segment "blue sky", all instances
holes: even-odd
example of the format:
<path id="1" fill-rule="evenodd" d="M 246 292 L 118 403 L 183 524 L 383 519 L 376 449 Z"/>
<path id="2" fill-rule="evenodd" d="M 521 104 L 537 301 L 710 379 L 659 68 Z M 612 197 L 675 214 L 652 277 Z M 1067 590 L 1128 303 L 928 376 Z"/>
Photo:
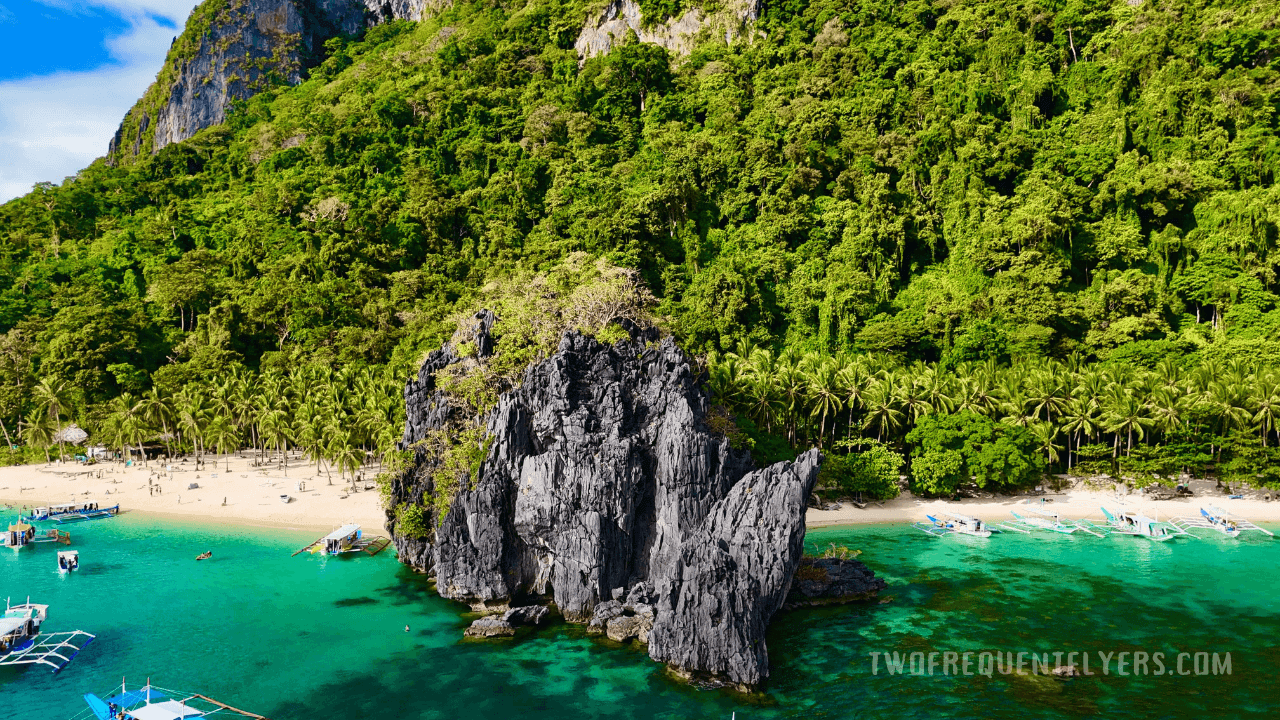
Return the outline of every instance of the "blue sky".
<path id="1" fill-rule="evenodd" d="M 154 79 L 173 37 L 177 35 L 197 0 L 0 0 L 0 202 L 26 193 L 36 181 L 60 182 L 103 154 L 123 115 Z"/>

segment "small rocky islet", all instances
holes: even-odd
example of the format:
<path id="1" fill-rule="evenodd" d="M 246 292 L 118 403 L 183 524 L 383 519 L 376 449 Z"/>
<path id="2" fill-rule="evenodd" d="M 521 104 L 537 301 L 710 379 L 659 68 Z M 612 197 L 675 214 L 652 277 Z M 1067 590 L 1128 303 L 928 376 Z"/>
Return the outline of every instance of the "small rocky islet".
<path id="1" fill-rule="evenodd" d="M 869 599 L 886 584 L 856 559 L 804 558 L 805 511 L 820 468 L 821 454 L 813 449 L 790 461 L 756 469 L 749 454 L 706 425 L 711 402 L 689 360 L 672 339 L 622 320 L 630 337 L 608 345 L 572 330 L 565 333 L 554 353 L 529 367 L 517 387 L 506 390 L 483 419 L 486 451 L 474 476 L 462 485 L 441 517 L 424 512 L 425 526 L 405 527 L 395 509 L 406 503 L 429 506 L 437 476 L 436 460 L 421 441 L 467 412 L 437 385 L 437 372 L 456 363 L 482 363 L 494 352 L 493 313 L 478 312 L 465 358 L 449 343 L 429 354 L 405 392 L 407 411 L 404 446 L 415 449 L 413 462 L 391 482 L 387 519 L 401 562 L 434 577 L 438 593 L 484 614 L 465 631 L 468 637 L 510 637 L 518 626 L 544 624 L 552 610 L 570 623 L 585 624 L 587 633 L 647 644 L 649 656 L 685 678 L 750 689 L 767 679 L 769 666 L 765 635 L 770 620 L 781 608 Z"/>

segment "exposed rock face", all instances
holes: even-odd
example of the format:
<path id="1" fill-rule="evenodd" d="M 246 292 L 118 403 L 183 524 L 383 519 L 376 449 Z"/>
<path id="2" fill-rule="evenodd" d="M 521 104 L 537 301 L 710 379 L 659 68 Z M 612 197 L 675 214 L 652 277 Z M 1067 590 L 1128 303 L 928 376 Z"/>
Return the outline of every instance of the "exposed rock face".
<path id="1" fill-rule="evenodd" d="M 587 19 L 574 46 L 581 59 L 608 53 L 613 46 L 624 41 L 629 31 L 634 31 L 641 42 L 660 45 L 675 55 L 687 55 L 691 50 L 695 39 L 704 28 L 723 32 L 726 41 L 730 41 L 758 19 L 763 4 L 762 0 L 727 0 L 720 9 L 709 16 L 696 6 L 677 17 L 670 18 L 660 23 L 650 23 L 647 28 L 638 3 L 634 0 L 613 0 L 597 17 Z"/>
<path id="2" fill-rule="evenodd" d="M 515 635 L 515 629 L 511 623 L 502 616 L 491 615 L 482 617 L 473 622 L 464 632 L 465 637 L 509 637 Z"/>
<path id="3" fill-rule="evenodd" d="M 814 450 L 795 461 L 752 472 L 748 453 L 731 448 L 726 437 L 710 432 L 703 421 L 710 403 L 683 354 L 669 338 L 662 340 L 625 323 L 634 339 L 607 346 L 575 332 L 566 333 L 554 355 L 528 369 L 519 388 L 503 394 L 486 421 L 490 447 L 472 486 L 459 492 L 441 523 L 426 537 L 402 537 L 390 511 L 389 524 L 404 562 L 436 576 L 439 594 L 492 613 L 535 597 L 552 598 L 565 618 L 616 639 L 649 641 L 651 656 L 694 674 L 720 675 L 743 686 L 764 680 L 768 671 L 763 631 L 787 592 L 803 547 L 805 503 L 817 476 L 820 455 Z M 407 388 L 406 442 L 411 445 L 454 411 L 435 388 L 431 372 L 459 360 L 448 347 L 430 355 L 418 379 Z M 430 473 L 421 455 L 417 466 L 392 483 L 394 502 L 418 502 L 430 488 Z M 492 316 L 477 317 L 477 340 L 488 334 Z"/>
<path id="4" fill-rule="evenodd" d="M 150 147 L 151 153 L 191 137 L 200 130 L 223 122 L 232 101 L 246 99 L 275 84 L 296 84 L 304 78 L 307 69 L 322 60 L 323 42 L 340 34 L 355 34 L 366 26 L 395 19 L 419 20 L 430 9 L 442 6 L 445 0 L 207 0 L 193 12 L 180 42 L 177 38 L 169 55 L 156 83 L 128 114 L 110 143 L 109 156 L 114 160 L 126 153 L 135 155 Z"/>
<path id="5" fill-rule="evenodd" d="M 722 677 L 740 685 L 756 685 L 768 676 L 768 656 L 763 638 L 770 618 L 782 606 L 803 551 L 805 528 L 803 520 L 808 497 L 819 473 L 820 453 L 813 449 L 792 463 L 780 463 L 745 476 L 713 509 L 702 525 L 682 543 L 671 570 L 658 577 L 658 614 L 650 640 L 650 656 L 680 668 Z"/>
<path id="6" fill-rule="evenodd" d="M 835 604 L 866 600 L 874 597 L 887 586 L 885 581 L 875 576 L 874 572 L 858 560 L 833 558 L 804 558 L 801 562 L 786 601 L 786 607 Z"/>

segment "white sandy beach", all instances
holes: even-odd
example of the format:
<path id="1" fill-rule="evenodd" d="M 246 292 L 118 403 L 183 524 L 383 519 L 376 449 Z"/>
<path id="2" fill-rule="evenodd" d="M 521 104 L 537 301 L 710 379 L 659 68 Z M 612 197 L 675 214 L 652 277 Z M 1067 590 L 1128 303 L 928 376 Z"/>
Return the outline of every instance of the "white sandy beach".
<path id="1" fill-rule="evenodd" d="M 1189 484 L 1193 497 L 1155 501 L 1136 491 L 1131 493 L 1091 490 L 1077 482 L 1072 488 L 1043 495 L 998 496 L 987 499 L 969 499 L 954 501 L 919 498 L 907 493 L 884 503 L 870 503 L 865 510 L 846 503 L 839 510 L 823 511 L 810 508 L 806 519 L 809 527 L 846 524 L 908 522 L 926 521 L 926 514 L 949 512 L 975 516 L 989 523 L 997 523 L 1013 519 L 1010 513 L 1026 502 L 1039 503 L 1066 518 L 1104 521 L 1100 507 L 1134 509 L 1159 520 L 1180 516 L 1198 516 L 1202 506 L 1214 505 L 1239 517 L 1258 522 L 1280 522 L 1280 501 L 1265 501 L 1267 491 L 1252 489 L 1242 491 L 1244 499 L 1231 499 L 1210 480 L 1193 480 Z"/>
<path id="2" fill-rule="evenodd" d="M 370 478 L 359 483 L 359 492 L 351 493 L 351 481 L 331 480 L 300 456 L 292 456 L 287 473 L 277 461 L 256 464 L 254 454 L 246 452 L 231 457 L 229 473 L 225 456 L 196 470 L 192 458 L 167 464 L 158 461 L 127 467 L 117 461 L 87 465 L 71 462 L 0 468 L 0 503 L 22 508 L 64 502 L 95 500 L 105 506 L 119 504 L 124 512 L 156 513 L 240 524 L 326 530 L 353 521 L 372 533 L 384 533 L 384 515 Z M 837 511 L 808 510 L 807 526 L 916 522 L 935 512 L 963 513 L 994 523 L 1013 519 L 1009 512 L 1024 502 L 1042 503 L 1064 517 L 1102 520 L 1101 507 L 1138 509 L 1157 519 L 1198 515 L 1201 506 L 1215 505 L 1254 522 L 1280 522 L 1280 501 L 1264 501 L 1265 490 L 1245 490 L 1245 499 L 1230 499 L 1210 481 L 1191 481 L 1194 497 L 1154 502 L 1140 493 L 1122 494 L 1086 489 L 1081 482 L 1064 492 L 949 501 L 918 498 L 907 493 L 888 502 L 868 504 L 865 510 L 846 503 Z M 363 477 L 372 478 L 374 469 L 366 468 Z M 288 504 L 280 500 L 283 493 L 293 498 Z M 160 488 L 159 494 L 149 490 L 149 483 Z"/>
<path id="3" fill-rule="evenodd" d="M 336 471 L 331 482 L 323 472 L 317 477 L 315 463 L 308 465 L 301 456 L 292 456 L 287 471 L 277 462 L 256 463 L 251 451 L 231 456 L 229 473 L 225 455 L 215 463 L 212 455 L 199 471 L 191 458 L 169 462 L 153 461 L 127 468 L 123 463 L 107 461 L 87 466 L 76 462 L 0 467 L 0 503 L 22 508 L 66 502 L 96 500 L 103 506 L 120 505 L 122 512 L 147 512 L 245 524 L 327 530 L 345 523 L 356 522 L 373 534 L 384 533 L 384 518 L 377 490 L 365 490 L 366 485 L 372 486 L 374 473 L 367 467 L 358 492 L 351 493 L 351 480 L 339 481 Z M 280 499 L 284 493 L 293 499 L 287 504 Z M 198 489 L 187 489 L 194 483 Z"/>

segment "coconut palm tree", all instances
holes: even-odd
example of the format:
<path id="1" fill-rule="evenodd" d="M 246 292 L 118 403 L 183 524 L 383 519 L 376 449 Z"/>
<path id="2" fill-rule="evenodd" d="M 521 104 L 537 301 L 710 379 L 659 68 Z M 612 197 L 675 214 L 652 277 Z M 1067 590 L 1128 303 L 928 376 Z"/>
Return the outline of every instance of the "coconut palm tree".
<path id="1" fill-rule="evenodd" d="M 139 400 L 144 420 L 149 425 L 160 428 L 164 436 L 167 456 L 172 457 L 170 426 L 174 421 L 174 409 L 170 400 L 161 394 L 160 389 L 154 386 Z"/>
<path id="2" fill-rule="evenodd" d="M 35 413 L 19 423 L 19 436 L 29 445 L 43 449 L 46 456 L 46 463 L 52 463 L 48 451 L 53 443 L 53 436 L 57 429 L 54 419 L 45 413 Z"/>
<path id="3" fill-rule="evenodd" d="M 134 398 L 131 393 L 126 392 L 109 402 L 108 426 L 111 436 L 125 453 L 127 459 L 131 459 L 131 446 L 136 445 L 139 454 L 145 459 L 145 453 L 141 444 L 147 429 L 144 403 Z"/>
<path id="4" fill-rule="evenodd" d="M 828 361 L 820 364 L 807 374 L 808 384 L 807 399 L 812 403 L 811 416 L 821 415 L 818 439 L 821 448 L 825 433 L 825 422 L 829 414 L 834 417 L 839 412 L 843 405 L 841 397 L 842 389 L 839 377 L 840 370 L 834 361 Z"/>
<path id="5" fill-rule="evenodd" d="M 229 414 L 219 412 L 213 416 L 205 431 L 205 435 L 208 441 L 213 444 L 215 451 L 225 457 L 226 472 L 230 472 L 229 465 L 230 455 L 240 447 L 240 434 Z M 214 467 L 216 470 L 216 459 Z"/>
<path id="6" fill-rule="evenodd" d="M 877 428 L 877 441 L 882 441 L 884 437 L 901 426 L 905 414 L 897 407 L 898 401 L 888 382 L 880 381 L 872 385 L 868 390 L 866 396 L 867 413 L 864 422 L 864 427 L 869 428 L 873 426 Z"/>
<path id="7" fill-rule="evenodd" d="M 38 407 L 53 418 L 55 425 L 55 434 L 61 429 L 61 416 L 69 403 L 69 390 L 66 382 L 43 377 L 32 389 L 32 393 Z M 65 445 L 61 435 L 58 436 L 60 459 L 65 459 Z"/>

